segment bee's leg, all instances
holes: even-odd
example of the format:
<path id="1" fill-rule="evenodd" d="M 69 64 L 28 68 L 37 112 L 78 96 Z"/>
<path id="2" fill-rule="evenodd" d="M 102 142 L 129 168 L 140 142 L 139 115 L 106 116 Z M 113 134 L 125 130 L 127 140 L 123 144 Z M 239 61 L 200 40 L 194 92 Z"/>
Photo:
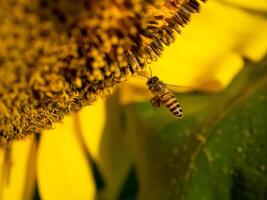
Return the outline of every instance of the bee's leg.
<path id="1" fill-rule="evenodd" d="M 154 96 L 156 97 L 153 97 L 150 101 L 154 109 L 160 107 L 160 102 L 161 104 L 160 98 L 158 96 Z"/>

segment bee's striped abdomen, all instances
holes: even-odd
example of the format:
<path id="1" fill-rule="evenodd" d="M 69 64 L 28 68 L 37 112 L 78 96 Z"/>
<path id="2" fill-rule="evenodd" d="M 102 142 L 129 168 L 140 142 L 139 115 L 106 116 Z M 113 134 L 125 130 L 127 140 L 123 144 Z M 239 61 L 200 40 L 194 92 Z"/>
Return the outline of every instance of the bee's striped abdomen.
<path id="1" fill-rule="evenodd" d="M 160 95 L 161 102 L 170 110 L 170 112 L 178 118 L 182 118 L 183 117 L 183 113 L 181 107 L 173 93 L 167 89 L 166 88 L 164 93 Z"/>

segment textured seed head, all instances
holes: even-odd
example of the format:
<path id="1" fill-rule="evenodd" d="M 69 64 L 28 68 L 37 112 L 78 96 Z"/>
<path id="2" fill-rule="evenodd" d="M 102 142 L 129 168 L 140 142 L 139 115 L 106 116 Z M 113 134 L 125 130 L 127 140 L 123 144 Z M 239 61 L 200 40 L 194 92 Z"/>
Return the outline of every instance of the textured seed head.
<path id="1" fill-rule="evenodd" d="M 0 4 L 0 131 L 0 144 L 4 144 L 14 139 L 23 137 L 32 133 L 40 132 L 44 129 L 51 128 L 53 123 L 62 119 L 67 113 L 78 110 L 82 107 L 95 101 L 97 97 L 107 95 L 115 85 L 140 71 L 149 63 L 157 60 L 163 50 L 164 45 L 168 45 L 175 40 L 176 32 L 180 33 L 180 28 L 189 21 L 191 13 L 198 12 L 199 8 L 199 2 L 203 0 L 87 0 L 71 1 L 67 0 L 2 0 Z"/>

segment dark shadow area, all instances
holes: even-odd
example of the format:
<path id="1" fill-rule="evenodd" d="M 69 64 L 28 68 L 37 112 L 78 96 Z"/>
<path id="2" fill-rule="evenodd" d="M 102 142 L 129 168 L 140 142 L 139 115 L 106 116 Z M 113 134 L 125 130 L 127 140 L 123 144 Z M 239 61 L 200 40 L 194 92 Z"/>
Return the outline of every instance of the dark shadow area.
<path id="1" fill-rule="evenodd" d="M 123 187 L 118 199 L 121 200 L 133 200 L 137 199 L 137 195 L 139 187 L 138 182 L 136 171 L 134 167 L 133 167 L 130 172 L 124 184 L 124 187 Z"/>
<path id="2" fill-rule="evenodd" d="M 256 178 L 257 179 L 252 180 L 247 177 L 246 178 L 242 171 L 238 170 L 237 169 L 232 177 L 231 197 L 232 200 L 266 200 L 267 198 L 267 189 L 265 185 L 260 183 L 262 182 Z"/>
<path id="3" fill-rule="evenodd" d="M 41 200 L 40 194 L 38 188 L 38 186 L 36 185 L 33 196 L 33 200 Z"/>
<path id="4" fill-rule="evenodd" d="M 98 168 L 98 167 L 92 158 L 93 157 L 88 157 L 87 155 L 88 160 L 90 163 L 90 165 L 92 169 L 95 185 L 96 185 L 97 191 L 102 191 L 105 187 L 105 183 L 103 178 Z"/>

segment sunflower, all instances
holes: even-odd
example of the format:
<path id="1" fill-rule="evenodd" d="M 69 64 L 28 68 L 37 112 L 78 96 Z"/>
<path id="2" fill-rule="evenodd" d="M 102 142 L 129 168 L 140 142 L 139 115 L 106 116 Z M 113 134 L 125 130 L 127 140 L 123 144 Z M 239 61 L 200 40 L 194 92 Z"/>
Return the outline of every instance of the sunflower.
<path id="1" fill-rule="evenodd" d="M 267 6 L 266 1 L 212 0 L 203 5 L 200 13 L 193 16 L 191 21 L 176 39 L 177 31 L 189 21 L 189 15 L 199 11 L 200 1 L 157 0 L 133 1 L 127 0 L 105 1 L 77 1 L 74 6 L 72 1 L 25 1 L 0 1 L 0 112 L 0 142 L 7 147 L 0 149 L 0 199 L 134 199 L 138 197 L 142 199 L 185 199 L 184 187 L 179 185 L 175 173 L 165 171 L 173 162 L 179 167 L 175 160 L 180 151 L 179 147 L 170 149 L 171 157 L 167 147 L 180 144 L 175 139 L 170 140 L 173 129 L 178 131 L 191 122 L 186 119 L 199 108 L 183 101 L 186 106 L 184 123 L 177 128 L 171 115 L 163 109 L 160 113 L 147 106 L 148 102 L 151 97 L 146 87 L 146 80 L 137 74 L 150 68 L 153 74 L 169 84 L 189 87 L 181 87 L 176 92 L 187 92 L 193 89 L 205 95 L 211 92 L 215 95 L 224 92 L 235 76 L 243 71 L 247 60 L 254 63 L 259 62 L 267 53 L 267 22 L 266 18 Z M 200 130 L 196 137 L 198 143 L 205 144 L 207 137 Z M 211 163 L 215 156 L 205 147 L 203 152 Z M 169 133 L 153 135 L 160 127 L 168 127 Z M 266 174 L 266 163 L 260 163 L 258 170 Z M 147 119 L 154 120 L 158 127 L 145 123 Z M 157 146 L 158 140 L 167 142 L 167 146 Z M 243 152 L 244 147 L 237 146 L 237 153 Z M 236 177 L 241 176 L 239 171 L 235 173 Z M 253 171 L 253 175 L 258 178 L 257 173 Z M 201 113 L 196 121 L 201 120 Z M 187 169 L 194 169 L 190 164 Z M 186 129 L 185 135 L 190 135 Z M 158 160 L 159 155 L 165 155 Z"/>

